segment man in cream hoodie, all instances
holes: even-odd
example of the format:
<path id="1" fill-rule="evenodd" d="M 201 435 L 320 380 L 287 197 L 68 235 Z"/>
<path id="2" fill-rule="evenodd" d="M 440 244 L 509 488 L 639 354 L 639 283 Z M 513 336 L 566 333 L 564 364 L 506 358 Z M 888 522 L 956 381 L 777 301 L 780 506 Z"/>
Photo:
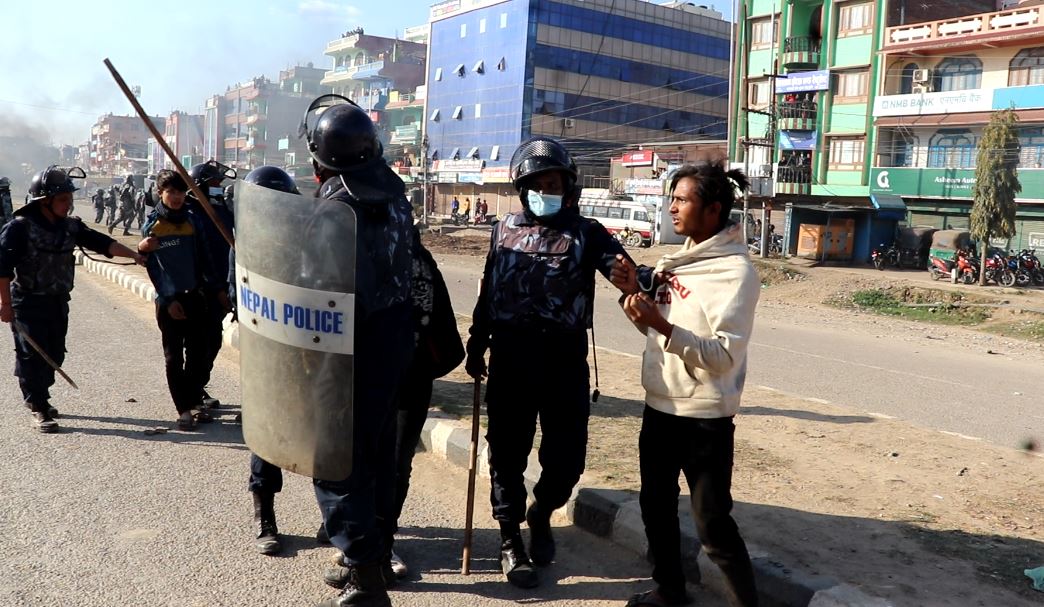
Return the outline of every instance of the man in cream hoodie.
<path id="1" fill-rule="evenodd" d="M 653 284 L 640 285 L 641 292 L 623 297 L 623 307 L 630 320 L 648 337 L 641 374 L 647 397 L 639 443 L 641 482 L 640 503 L 654 569 L 655 589 L 632 597 L 628 607 L 689 604 L 682 567 L 677 507 L 679 474 L 684 473 L 691 495 L 692 510 L 704 550 L 725 574 L 731 605 L 748 607 L 758 604 L 754 576 L 746 546 L 732 517 L 731 477 L 734 447 L 734 417 L 739 409 L 746 371 L 746 357 L 761 281 L 748 256 L 741 226 L 727 221 L 738 191 L 749 185 L 741 171 L 725 171 L 720 165 L 685 166 L 672 176 L 670 212 L 675 232 L 688 237 L 681 250 L 658 261 Z M 635 266 L 619 257 L 613 275 L 626 282 L 637 283 Z"/>

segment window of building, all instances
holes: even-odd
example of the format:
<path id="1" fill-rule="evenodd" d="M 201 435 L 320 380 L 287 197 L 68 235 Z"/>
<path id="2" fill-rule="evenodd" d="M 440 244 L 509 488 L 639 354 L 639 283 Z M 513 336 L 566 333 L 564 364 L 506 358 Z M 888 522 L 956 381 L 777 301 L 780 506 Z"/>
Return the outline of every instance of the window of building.
<path id="1" fill-rule="evenodd" d="M 941 129 L 929 140 L 929 147 L 928 168 L 974 168 L 976 150 L 974 140 L 967 129 Z"/>
<path id="2" fill-rule="evenodd" d="M 500 16 L 500 28 L 503 28 L 502 29 L 507 27 L 507 17 L 508 17 L 507 13 L 501 13 Z"/>
<path id="3" fill-rule="evenodd" d="M 487 21 L 485 18 L 481 18 L 479 22 L 479 33 L 485 33 L 486 31 L 486 27 Z"/>
<path id="4" fill-rule="evenodd" d="M 915 71 L 919 69 L 919 66 L 915 63 L 909 63 L 902 68 L 900 80 L 899 94 L 911 94 L 913 91 L 913 76 Z"/>
<path id="5" fill-rule="evenodd" d="M 854 2 L 840 5 L 838 21 L 838 37 L 842 37 L 868 34 L 872 33 L 874 2 Z"/>
<path id="6" fill-rule="evenodd" d="M 982 64 L 980 60 L 973 56 L 947 58 L 940 63 L 935 70 L 935 91 L 945 92 L 950 91 L 968 90 L 980 88 L 982 72 Z"/>
<path id="7" fill-rule="evenodd" d="M 475 104 L 475 118 L 481 118 L 481 104 Z"/>
<path id="8" fill-rule="evenodd" d="M 471 159 L 478 159 L 479 157 L 479 149 L 477 146 L 471 148 L 468 153 L 468 158 Z"/>
<path id="9" fill-rule="evenodd" d="M 865 103 L 867 99 L 869 80 L 869 71 L 854 71 L 850 72 L 842 72 L 838 73 L 835 103 L 857 103 L 861 102 Z"/>
<path id="10" fill-rule="evenodd" d="M 752 81 L 749 83 L 748 100 L 748 104 L 752 107 L 765 107 L 771 102 L 771 90 L 770 83 L 766 80 L 761 81 Z"/>
<path id="11" fill-rule="evenodd" d="M 443 68 L 439 67 L 435 70 L 434 80 L 437 81 L 441 81 L 442 79 L 442 69 Z"/>
<path id="12" fill-rule="evenodd" d="M 430 116 L 430 120 L 435 122 L 439 121 L 440 114 L 440 110 L 438 109 L 434 109 L 436 110 L 433 110 Z"/>
<path id="13" fill-rule="evenodd" d="M 456 106 L 452 115 L 452 118 L 455 119 L 460 120 L 462 117 L 462 106 L 457 105 L 459 106 Z"/>
<path id="14" fill-rule="evenodd" d="M 864 150 L 865 140 L 862 136 L 858 138 L 842 137 L 830 138 L 829 149 L 829 168 L 839 170 L 862 170 L 864 165 Z"/>
<path id="15" fill-rule="evenodd" d="M 506 67 L 506 58 L 502 57 L 496 66 L 499 71 L 505 71 Z"/>
<path id="16" fill-rule="evenodd" d="M 498 160 L 499 158 L 499 150 L 500 146 L 499 145 L 495 145 L 491 147 L 490 160 Z"/>
<path id="17" fill-rule="evenodd" d="M 454 147 L 449 157 L 453 160 L 459 160 L 459 147 Z"/>
<path id="18" fill-rule="evenodd" d="M 769 17 L 751 21 L 751 50 L 770 48 L 777 38 L 779 25 L 778 20 Z"/>
<path id="19" fill-rule="evenodd" d="M 479 60 L 473 67 L 473 71 L 477 73 L 482 74 L 484 73 L 484 62 L 483 60 Z"/>
<path id="20" fill-rule="evenodd" d="M 457 65 L 454 71 L 459 77 L 463 77 L 465 74 L 465 65 L 462 63 Z"/>
<path id="21" fill-rule="evenodd" d="M 467 24 L 463 22 L 460 26 L 460 38 L 465 38 L 466 36 L 467 28 Z"/>
<path id="22" fill-rule="evenodd" d="M 1044 167 L 1044 128 L 1039 127 L 1020 129 L 1020 136 L 1019 140 L 1021 146 L 1019 158 L 1019 168 L 1040 168 Z"/>
<path id="23" fill-rule="evenodd" d="M 1044 46 L 1022 50 L 1011 60 L 1009 68 L 1009 86 L 1020 86 L 1044 84 Z"/>

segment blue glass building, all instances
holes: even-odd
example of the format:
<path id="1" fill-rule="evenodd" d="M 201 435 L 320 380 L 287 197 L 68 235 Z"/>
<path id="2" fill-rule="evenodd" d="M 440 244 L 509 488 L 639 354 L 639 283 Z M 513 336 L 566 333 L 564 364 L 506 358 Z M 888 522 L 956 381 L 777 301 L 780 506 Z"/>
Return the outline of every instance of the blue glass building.
<path id="1" fill-rule="evenodd" d="M 659 5 L 641 0 L 450 0 L 432 6 L 425 118 L 429 159 L 440 161 L 441 183 L 489 183 L 494 168 L 506 167 L 518 143 L 532 135 L 550 135 L 564 141 L 588 172 L 608 172 L 609 158 L 640 143 L 725 139 L 729 80 L 729 24 L 714 11 L 681 2 Z M 440 193 L 477 190 L 474 185 L 463 188 L 440 187 Z M 485 180 L 474 176 L 477 165 L 487 170 Z"/>

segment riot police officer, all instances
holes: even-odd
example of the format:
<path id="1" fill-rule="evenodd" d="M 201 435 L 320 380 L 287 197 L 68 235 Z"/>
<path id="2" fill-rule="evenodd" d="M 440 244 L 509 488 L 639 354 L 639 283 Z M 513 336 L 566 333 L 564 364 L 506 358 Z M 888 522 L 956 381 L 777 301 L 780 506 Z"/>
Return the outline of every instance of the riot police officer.
<path id="1" fill-rule="evenodd" d="M 37 430 L 47 433 L 58 431 L 56 408 L 51 407 L 49 389 L 54 382 L 54 370 L 28 342 L 32 338 L 58 366 L 64 361 L 70 294 L 73 287 L 75 270 L 72 252 L 77 245 L 108 256 L 130 257 L 140 264 L 144 261 L 140 254 L 85 226 L 81 219 L 68 215 L 76 187 L 72 180 L 87 177 L 80 167 L 65 170 L 52 166 L 33 177 L 29 190 L 30 203 L 15 213 L 15 219 L 9 222 L 0 233 L 0 320 L 13 324 L 16 352 L 16 371 L 25 404 L 32 412 Z"/>
<path id="2" fill-rule="evenodd" d="M 627 253 L 602 225 L 579 214 L 577 205 L 580 195 L 575 164 L 564 147 L 552 139 L 537 137 L 520 144 L 510 162 L 510 176 L 525 210 L 509 214 L 494 227 L 467 347 L 467 372 L 476 379 L 486 376 L 485 351 L 490 350 L 489 381 L 486 395 L 493 512 L 501 527 L 501 566 L 510 584 L 530 589 L 539 583 L 534 565 L 547 565 L 554 559 L 555 545 L 550 526 L 551 513 L 565 504 L 584 469 L 590 404 L 587 329 L 592 326 L 595 270 L 609 278 L 616 257 Z M 543 472 L 533 491 L 535 502 L 527 511 L 524 475 L 539 416 L 542 435 L 539 454 Z M 531 561 L 526 551 L 519 527 L 524 520 L 529 525 Z M 539 377 L 540 389 L 519 383 L 520 372 L 530 379 Z"/>
<path id="3" fill-rule="evenodd" d="M 106 198 L 104 190 L 100 188 L 98 188 L 92 197 L 93 205 L 95 212 L 95 216 L 94 223 L 98 224 L 101 223 L 104 217 L 106 202 Z"/>
<path id="4" fill-rule="evenodd" d="M 203 193 L 207 196 L 212 208 L 228 233 L 232 233 L 234 226 L 234 219 L 231 210 L 224 197 L 224 191 L 220 184 L 227 178 L 235 179 L 236 175 L 235 170 L 212 160 L 194 165 L 189 172 L 190 176 Z M 209 408 L 217 408 L 220 404 L 219 400 L 210 396 L 206 391 L 205 386 L 209 381 L 214 362 L 223 344 L 223 320 L 230 311 L 229 301 L 224 296 L 227 291 L 227 285 L 222 285 L 207 302 L 209 321 L 206 331 L 209 345 L 205 376 L 204 388 L 200 396 L 202 405 Z M 187 203 L 190 212 L 200 218 L 203 229 L 203 239 L 214 265 L 215 275 L 221 279 L 227 278 L 229 271 L 227 265 L 231 248 L 218 229 L 206 214 L 190 192 Z"/>
<path id="5" fill-rule="evenodd" d="M 393 580 L 387 538 L 394 534 L 396 390 L 409 365 L 413 348 L 413 313 L 411 299 L 411 247 L 412 209 L 405 195 L 405 185 L 386 164 L 374 123 L 365 111 L 344 97 L 327 94 L 316 99 L 306 112 L 302 127 L 320 184 L 316 197 L 349 205 L 356 215 L 356 239 L 346 241 L 334 221 L 316 221 L 312 240 L 325 250 L 356 258 L 355 297 L 352 472 L 341 481 L 315 480 L 315 491 L 324 519 L 324 526 L 332 544 L 342 551 L 347 570 L 341 594 L 320 604 L 324 607 L 355 605 L 382 607 L 391 606 L 385 585 Z M 313 128 L 308 123 L 310 114 L 324 107 Z"/>
<path id="6" fill-rule="evenodd" d="M 124 236 L 129 235 L 129 228 L 136 214 L 135 203 L 136 194 L 132 176 L 127 174 L 124 184 L 117 191 L 116 196 L 119 201 L 119 215 L 108 225 L 108 233 L 112 234 L 115 227 L 122 223 Z"/>
<path id="7" fill-rule="evenodd" d="M 248 488 L 251 493 L 253 502 L 254 522 L 257 528 L 257 534 L 254 546 L 261 554 L 270 555 L 280 553 L 281 546 L 274 508 L 275 494 L 281 491 L 283 483 L 282 469 L 251 452 Z M 250 171 L 245 177 L 243 181 L 290 194 L 300 194 L 292 177 L 280 168 L 272 166 L 262 166 Z M 235 250 L 229 249 L 227 281 L 230 301 L 236 302 L 235 281 Z M 226 203 L 231 199 L 231 185 L 225 188 Z"/>
<path id="8" fill-rule="evenodd" d="M 0 177 L 0 225 L 5 224 L 13 218 L 13 205 L 10 190 L 10 180 L 6 177 Z"/>

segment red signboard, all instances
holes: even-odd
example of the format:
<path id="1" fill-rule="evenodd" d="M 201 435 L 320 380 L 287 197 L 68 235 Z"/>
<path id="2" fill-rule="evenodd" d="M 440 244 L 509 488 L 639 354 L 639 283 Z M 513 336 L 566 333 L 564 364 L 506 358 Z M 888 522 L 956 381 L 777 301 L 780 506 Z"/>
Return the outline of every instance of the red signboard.
<path id="1" fill-rule="evenodd" d="M 623 165 L 628 167 L 647 166 L 651 166 L 653 163 L 653 150 L 640 150 L 626 153 L 621 157 L 620 161 Z"/>

